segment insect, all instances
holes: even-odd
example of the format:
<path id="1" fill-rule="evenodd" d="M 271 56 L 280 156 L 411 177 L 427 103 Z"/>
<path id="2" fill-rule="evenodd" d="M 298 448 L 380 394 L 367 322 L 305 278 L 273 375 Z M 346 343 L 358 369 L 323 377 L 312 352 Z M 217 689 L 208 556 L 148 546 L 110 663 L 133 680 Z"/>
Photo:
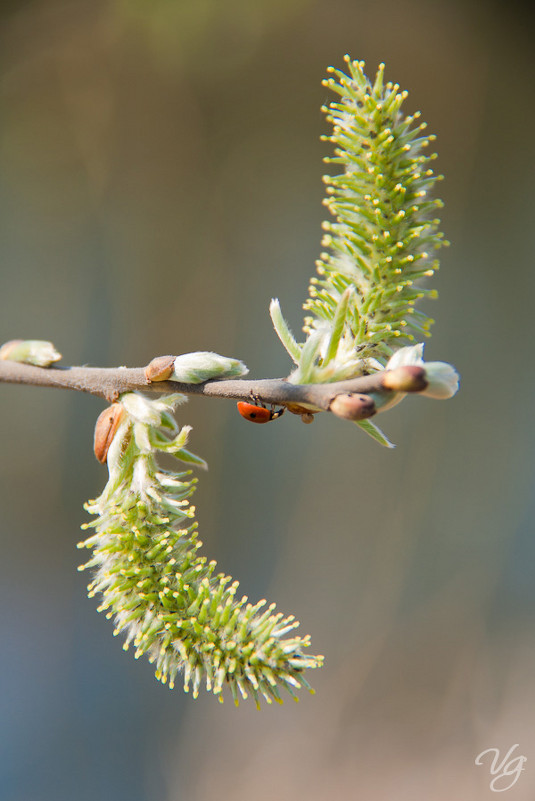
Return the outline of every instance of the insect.
<path id="1" fill-rule="evenodd" d="M 273 405 L 269 408 L 262 403 L 258 396 L 251 396 L 254 403 L 250 403 L 241 401 L 237 403 L 238 411 L 243 418 L 252 422 L 261 424 L 269 422 L 278 418 L 285 412 L 285 407 L 276 410 Z"/>

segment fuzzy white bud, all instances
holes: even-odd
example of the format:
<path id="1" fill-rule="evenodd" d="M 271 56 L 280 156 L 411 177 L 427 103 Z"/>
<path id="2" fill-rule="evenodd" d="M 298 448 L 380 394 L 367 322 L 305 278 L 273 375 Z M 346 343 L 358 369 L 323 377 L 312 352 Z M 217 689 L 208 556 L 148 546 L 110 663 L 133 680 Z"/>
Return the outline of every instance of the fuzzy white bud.
<path id="1" fill-rule="evenodd" d="M 33 340 L 11 340 L 3 345 L 0 349 L 0 359 L 33 365 L 41 367 L 48 367 L 53 363 L 59 361 L 62 357 L 51 342 L 47 341 Z"/>
<path id="2" fill-rule="evenodd" d="M 198 384 L 208 380 L 233 378 L 243 376 L 248 373 L 248 369 L 243 362 L 211 352 L 193 352 L 180 355 L 175 358 L 172 372 L 168 379 L 183 383 Z"/>

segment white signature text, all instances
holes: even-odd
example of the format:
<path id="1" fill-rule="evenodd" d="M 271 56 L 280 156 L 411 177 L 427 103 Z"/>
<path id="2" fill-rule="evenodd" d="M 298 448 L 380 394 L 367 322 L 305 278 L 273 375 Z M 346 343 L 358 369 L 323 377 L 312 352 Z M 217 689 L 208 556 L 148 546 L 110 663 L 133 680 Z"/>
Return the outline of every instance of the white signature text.
<path id="1" fill-rule="evenodd" d="M 498 748 L 492 747 L 484 750 L 475 758 L 475 764 L 479 766 L 483 765 L 484 758 L 488 757 L 490 764 L 490 772 L 493 777 L 490 782 L 490 789 L 494 792 L 502 792 L 510 789 L 515 785 L 524 769 L 524 764 L 527 760 L 527 757 L 520 755 L 512 758 L 514 751 L 518 748 L 519 744 L 515 744 L 508 751 L 502 759 Z"/>

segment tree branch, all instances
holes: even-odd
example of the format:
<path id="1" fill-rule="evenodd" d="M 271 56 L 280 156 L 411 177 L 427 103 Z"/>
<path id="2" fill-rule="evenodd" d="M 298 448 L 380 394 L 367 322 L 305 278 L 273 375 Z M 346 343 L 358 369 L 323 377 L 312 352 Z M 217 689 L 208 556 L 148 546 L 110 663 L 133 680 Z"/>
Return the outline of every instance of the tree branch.
<path id="1" fill-rule="evenodd" d="M 272 379 L 250 380 L 246 379 L 212 380 L 199 384 L 189 384 L 172 381 L 148 382 L 143 368 L 125 368 L 66 367 L 54 366 L 44 368 L 12 361 L 0 361 L 0 382 L 16 383 L 47 387 L 57 387 L 85 392 L 98 396 L 111 403 L 117 401 L 120 395 L 126 392 L 139 391 L 150 393 L 167 394 L 175 392 L 247 401 L 253 396 L 268 404 L 284 406 L 299 414 L 311 409 L 317 411 L 328 411 L 334 398 L 341 395 L 365 395 L 378 392 L 389 394 L 393 391 L 399 391 L 399 386 L 387 387 L 384 380 L 387 375 L 392 376 L 396 371 L 385 371 L 344 381 L 324 384 L 293 385 L 285 379 Z M 406 387 L 403 391 L 419 391 L 423 386 Z M 371 416 L 376 409 L 371 408 L 364 417 Z"/>

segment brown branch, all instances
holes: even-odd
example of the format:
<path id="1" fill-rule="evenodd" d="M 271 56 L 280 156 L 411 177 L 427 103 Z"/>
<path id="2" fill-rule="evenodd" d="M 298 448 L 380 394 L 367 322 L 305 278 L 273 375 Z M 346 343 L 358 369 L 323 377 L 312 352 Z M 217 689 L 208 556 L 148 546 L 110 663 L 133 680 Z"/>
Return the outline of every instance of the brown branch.
<path id="1" fill-rule="evenodd" d="M 285 406 L 298 414 L 304 413 L 312 407 L 312 411 L 328 411 L 336 396 L 365 395 L 372 393 L 390 394 L 393 390 L 400 391 L 401 387 L 386 380 L 399 371 L 385 371 L 344 381 L 325 384 L 298 385 L 289 383 L 286 379 L 267 379 L 255 380 L 243 379 L 207 381 L 201 384 L 189 384 L 172 381 L 148 382 L 143 368 L 125 368 L 66 367 L 52 366 L 45 368 L 7 360 L 0 360 L 0 382 L 16 383 L 47 387 L 57 387 L 90 393 L 100 397 L 111 403 L 117 401 L 120 395 L 126 392 L 137 391 L 148 393 L 167 394 L 175 392 L 247 401 L 256 396 L 264 403 Z M 375 413 L 375 407 L 372 403 L 361 417 L 368 417 Z M 403 391 L 419 391 L 424 387 L 420 384 L 413 387 L 403 387 Z M 412 368 L 400 368 L 405 371 Z"/>

